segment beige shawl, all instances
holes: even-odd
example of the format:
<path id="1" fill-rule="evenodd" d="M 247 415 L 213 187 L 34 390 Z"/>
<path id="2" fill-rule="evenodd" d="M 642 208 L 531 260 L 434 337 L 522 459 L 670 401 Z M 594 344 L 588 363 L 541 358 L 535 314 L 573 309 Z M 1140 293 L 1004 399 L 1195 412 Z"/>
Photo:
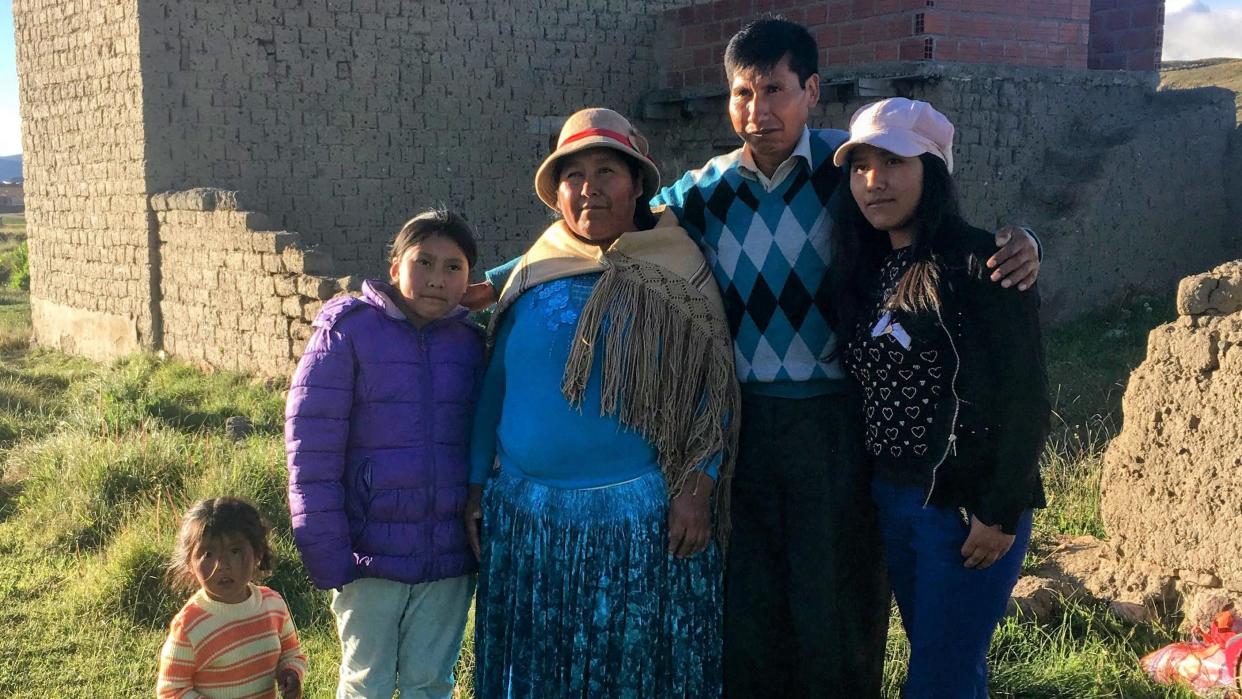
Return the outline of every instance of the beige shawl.
<path id="1" fill-rule="evenodd" d="M 493 334 L 503 314 L 521 294 L 539 284 L 556 279 L 596 272 L 603 272 L 581 313 L 561 386 L 567 400 L 579 408 L 598 348 L 602 357 L 601 415 L 617 415 L 621 423 L 641 434 L 656 447 L 670 496 L 676 496 L 699 465 L 717 453 L 722 453 L 715 494 L 716 534 L 723 549 L 729 526 L 729 498 L 740 416 L 740 395 L 734 368 L 732 342 L 719 291 L 704 257 L 670 212 L 652 230 L 627 232 L 605 249 L 578 239 L 562 220 L 551 225 L 521 259 L 502 291 L 491 324 Z"/>

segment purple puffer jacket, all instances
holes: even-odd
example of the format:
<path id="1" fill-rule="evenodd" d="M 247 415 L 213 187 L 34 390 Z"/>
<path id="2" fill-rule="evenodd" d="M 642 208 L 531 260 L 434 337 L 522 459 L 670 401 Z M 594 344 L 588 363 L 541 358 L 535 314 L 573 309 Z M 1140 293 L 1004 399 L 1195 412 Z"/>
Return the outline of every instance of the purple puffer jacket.
<path id="1" fill-rule="evenodd" d="M 328 301 L 314 322 L 315 331 L 298 365 L 287 397 L 285 435 L 289 479 L 288 492 L 295 541 L 312 582 L 320 589 L 338 588 L 360 577 L 376 577 L 416 584 L 475 572 L 476 565 L 465 538 L 462 520 L 466 491 L 470 425 L 484 362 L 483 332 L 466 318 L 465 308 L 417 330 L 390 300 L 397 293 L 389 284 L 371 280 L 363 284 L 363 298 L 343 297 Z"/>

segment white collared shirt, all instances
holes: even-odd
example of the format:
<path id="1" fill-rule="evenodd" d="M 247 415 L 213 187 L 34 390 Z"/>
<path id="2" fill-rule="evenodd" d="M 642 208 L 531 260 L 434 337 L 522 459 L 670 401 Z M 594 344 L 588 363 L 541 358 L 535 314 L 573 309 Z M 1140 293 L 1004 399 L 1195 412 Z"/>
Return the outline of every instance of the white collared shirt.
<path id="1" fill-rule="evenodd" d="M 741 157 L 738 167 L 741 174 L 749 179 L 756 180 L 764 187 L 765 191 L 770 192 L 777 187 L 794 171 L 798 164 L 799 158 L 803 159 L 809 167 L 811 163 L 811 153 L 809 133 L 809 128 L 804 126 L 802 134 L 795 148 L 789 158 L 782 162 L 774 172 L 772 177 L 768 178 L 757 166 L 748 148 L 743 145 Z"/>

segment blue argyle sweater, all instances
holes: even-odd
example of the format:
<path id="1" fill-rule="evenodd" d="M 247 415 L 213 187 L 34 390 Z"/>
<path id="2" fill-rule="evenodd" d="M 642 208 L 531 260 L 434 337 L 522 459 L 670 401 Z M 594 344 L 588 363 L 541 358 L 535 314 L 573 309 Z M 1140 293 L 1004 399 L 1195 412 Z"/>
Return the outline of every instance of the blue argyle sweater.
<path id="1" fill-rule="evenodd" d="M 774 392 L 787 395 L 810 395 L 825 391 L 808 389 L 825 386 L 845 376 L 837 361 L 823 361 L 837 342 L 829 323 L 830 305 L 826 276 L 830 258 L 831 220 L 828 207 L 844 172 L 832 164 L 833 152 L 849 137 L 844 131 L 811 129 L 811 164 L 801 164 L 770 192 L 738 171 L 742 149 L 712 159 L 704 167 L 690 172 L 660 192 L 651 203 L 668 205 L 704 252 L 722 292 L 733 336 L 738 377 L 749 388 L 788 388 Z"/>

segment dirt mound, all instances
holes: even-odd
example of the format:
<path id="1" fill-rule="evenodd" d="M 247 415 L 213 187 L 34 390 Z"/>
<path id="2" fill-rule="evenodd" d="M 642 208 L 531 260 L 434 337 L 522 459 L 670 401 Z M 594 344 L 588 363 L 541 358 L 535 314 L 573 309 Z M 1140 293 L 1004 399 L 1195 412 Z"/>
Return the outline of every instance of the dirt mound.
<path id="1" fill-rule="evenodd" d="M 1154 329 L 1149 336 L 1147 359 L 1133 372 L 1123 400 L 1124 428 L 1106 452 L 1101 491 L 1101 511 L 1122 571 L 1175 581 L 1180 591 L 1221 588 L 1242 593 L 1242 548 L 1238 547 L 1242 523 L 1242 263 L 1241 259 L 1183 280 L 1178 289 L 1178 320 Z"/>
<path id="2" fill-rule="evenodd" d="M 1229 598 L 1242 608 L 1242 427 L 1242 259 L 1182 280 L 1177 291 L 1178 320 L 1156 328 L 1149 334 L 1147 358 L 1133 371 L 1123 399 L 1124 427 L 1106 451 L 1101 488 L 1101 511 L 1110 537 L 1107 542 L 1088 537 L 1066 539 L 1035 566 L 1015 589 L 1009 611 L 1045 622 L 1057 616 L 1065 602 L 1091 597 L 1111 601 L 1110 610 L 1123 619 L 1139 622 L 1180 607 L 1188 628 L 1201 621 L 1198 609 Z"/>

